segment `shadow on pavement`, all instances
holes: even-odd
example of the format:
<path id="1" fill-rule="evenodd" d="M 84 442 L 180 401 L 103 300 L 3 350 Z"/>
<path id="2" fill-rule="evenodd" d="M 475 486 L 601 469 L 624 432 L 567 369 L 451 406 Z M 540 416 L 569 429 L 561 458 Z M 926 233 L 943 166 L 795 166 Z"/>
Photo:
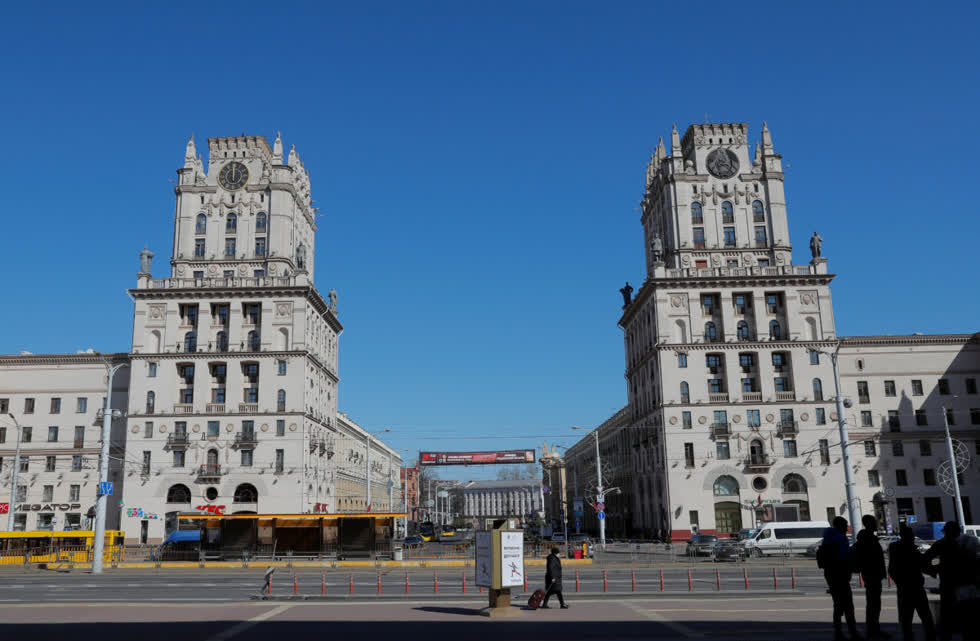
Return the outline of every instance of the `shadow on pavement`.
<path id="1" fill-rule="evenodd" d="M 475 616 L 480 614 L 481 609 L 477 608 L 447 607 L 425 606 L 413 608 L 414 610 L 424 612 L 447 614 L 451 614 Z"/>

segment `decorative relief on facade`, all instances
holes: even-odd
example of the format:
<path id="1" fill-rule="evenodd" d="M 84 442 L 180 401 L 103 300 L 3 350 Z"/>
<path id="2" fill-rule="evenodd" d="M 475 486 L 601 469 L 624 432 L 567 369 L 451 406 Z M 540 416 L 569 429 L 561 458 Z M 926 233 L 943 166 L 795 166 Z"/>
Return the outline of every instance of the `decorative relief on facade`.
<path id="1" fill-rule="evenodd" d="M 838 417 L 836 412 L 831 412 L 830 418 L 834 421 L 838 420 Z"/>
<path id="2" fill-rule="evenodd" d="M 139 427 L 135 425 L 131 428 L 131 432 L 135 434 L 139 432 Z"/>
<path id="3" fill-rule="evenodd" d="M 277 302 L 275 308 L 276 318 L 287 318 L 291 316 L 292 310 L 292 302 Z"/>
<path id="4" fill-rule="evenodd" d="M 291 431 L 295 431 L 297 430 L 297 426 L 294 422 L 293 424 L 290 424 L 289 429 Z"/>
<path id="5" fill-rule="evenodd" d="M 740 415 L 735 415 L 732 417 L 732 421 L 737 424 L 740 423 L 741 419 Z"/>
<path id="6" fill-rule="evenodd" d="M 262 424 L 260 428 L 261 431 L 263 432 L 267 432 L 269 428 L 268 424 Z"/>
<path id="7" fill-rule="evenodd" d="M 677 308 L 687 308 L 687 294 L 673 294 L 670 299 L 672 307 Z"/>
<path id="8" fill-rule="evenodd" d="M 722 260 L 720 255 L 715 254 L 712 258 L 712 264 L 716 266 L 720 266 Z"/>
<path id="9" fill-rule="evenodd" d="M 217 272 L 217 267 L 214 265 L 210 265 L 208 269 L 209 273 L 214 274 Z"/>
<path id="10" fill-rule="evenodd" d="M 182 275 L 185 271 L 185 269 L 184 265 L 178 265 L 177 268 L 177 273 Z"/>
<path id="11" fill-rule="evenodd" d="M 700 416 L 698 419 L 698 423 L 703 425 L 704 424 L 707 422 L 707 417 L 703 416 Z"/>
<path id="12" fill-rule="evenodd" d="M 775 417 L 772 413 L 770 413 L 765 416 L 767 422 L 771 423 L 774 421 Z"/>
<path id="13" fill-rule="evenodd" d="M 200 432 L 200 426 L 196 424 L 192 426 L 192 432 L 196 433 Z"/>
<path id="14" fill-rule="evenodd" d="M 686 266 L 690 264 L 690 257 L 686 255 L 684 255 L 681 260 L 682 264 Z"/>
<path id="15" fill-rule="evenodd" d="M 245 265 L 239 265 L 238 270 L 240 275 L 245 275 L 247 271 L 247 266 Z"/>
<path id="16" fill-rule="evenodd" d="M 166 309 L 166 304 L 151 304 L 148 306 L 147 317 L 147 324 L 158 325 L 165 323 Z"/>
<path id="17" fill-rule="evenodd" d="M 168 428 L 167 427 L 166 425 L 160 425 L 159 430 L 160 433 L 166 433 Z"/>
<path id="18" fill-rule="evenodd" d="M 749 266 L 753 264 L 754 260 L 754 257 L 746 253 L 743 257 L 742 261 L 745 266 Z"/>
<path id="19" fill-rule="evenodd" d="M 800 420 L 804 422 L 808 421 L 809 420 L 809 416 L 808 413 L 802 413 L 800 416 Z"/>
<path id="20" fill-rule="evenodd" d="M 800 295 L 799 299 L 801 303 L 804 307 L 813 307 L 816 305 L 818 298 L 816 291 L 800 291 L 799 294 Z"/>
<path id="21" fill-rule="evenodd" d="M 226 431 L 230 433 L 231 432 L 234 430 L 234 425 L 230 424 L 226 425 Z"/>
<path id="22" fill-rule="evenodd" d="M 676 425 L 678 421 L 677 417 L 675 416 L 671 416 L 669 420 L 670 424 L 672 425 Z"/>

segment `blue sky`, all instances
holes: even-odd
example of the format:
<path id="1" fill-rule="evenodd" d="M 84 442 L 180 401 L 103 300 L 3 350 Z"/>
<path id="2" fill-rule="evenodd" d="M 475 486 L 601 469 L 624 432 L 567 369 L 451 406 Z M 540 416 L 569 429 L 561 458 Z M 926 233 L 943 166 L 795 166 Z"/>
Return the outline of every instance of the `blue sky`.
<path id="1" fill-rule="evenodd" d="M 139 251 L 145 243 L 157 254 L 155 273 L 164 276 L 171 247 L 172 183 L 187 137 L 282 133 L 286 144 L 295 144 L 311 174 L 314 196 L 325 215 L 318 233 L 316 282 L 321 291 L 337 288 L 344 331 L 341 341 L 341 408 L 370 429 L 391 428 L 390 441 L 400 449 L 493 449 L 572 441 L 569 425 L 595 426 L 626 402 L 618 288 L 643 279 L 643 246 L 637 208 L 647 159 L 659 136 L 702 120 L 749 122 L 754 139 L 766 119 L 789 174 L 786 185 L 795 261 L 807 261 L 806 237 L 819 229 L 832 272 L 836 319 L 840 334 L 976 331 L 980 308 L 976 292 L 978 221 L 973 190 L 980 146 L 975 3 L 926 10 L 924 4 L 724 4 L 551 2 L 236 3 L 158 3 L 135 14 L 129 5 L 8 7 L 0 56 L 5 152 L 0 158 L 5 229 L 1 352 L 60 352 L 86 348 L 126 351 L 130 345 L 132 305 L 124 290 L 135 285 Z"/>

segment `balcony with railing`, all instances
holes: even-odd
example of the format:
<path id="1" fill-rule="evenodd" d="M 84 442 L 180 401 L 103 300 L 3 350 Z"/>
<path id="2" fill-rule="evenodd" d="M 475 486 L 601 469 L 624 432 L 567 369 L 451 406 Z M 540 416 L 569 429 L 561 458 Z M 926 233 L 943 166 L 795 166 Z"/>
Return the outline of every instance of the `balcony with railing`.
<path id="1" fill-rule="evenodd" d="M 225 403 L 206 403 L 206 412 L 209 414 L 221 414 L 225 413 Z"/>
<path id="2" fill-rule="evenodd" d="M 794 436 L 799 434 L 799 426 L 797 421 L 782 421 L 777 424 L 777 435 L 782 437 L 789 436 Z"/>
<path id="3" fill-rule="evenodd" d="M 800 275 L 804 276 L 818 274 L 815 267 L 810 265 L 778 265 L 776 266 L 761 266 L 739 267 L 729 266 L 705 268 L 690 267 L 686 268 L 666 269 L 667 278 L 711 278 L 721 276 L 765 276 L 788 275 Z M 704 247 L 695 247 L 696 249 Z"/>
<path id="4" fill-rule="evenodd" d="M 253 414 L 258 412 L 258 403 L 239 403 L 239 413 L 249 413 Z"/>
<path id="5" fill-rule="evenodd" d="M 711 434 L 713 438 L 724 437 L 729 437 L 731 434 L 731 427 L 730 423 L 727 422 L 723 423 L 713 423 L 711 426 Z"/>
<path id="6" fill-rule="evenodd" d="M 221 475 L 221 464 L 206 464 L 200 466 L 198 472 L 198 480 L 213 479 L 218 479 Z"/>
<path id="7" fill-rule="evenodd" d="M 174 404 L 174 414 L 193 414 L 193 404 L 189 403 L 185 403 L 183 404 Z"/>
<path id="8" fill-rule="evenodd" d="M 709 402 L 714 403 L 725 403 L 729 402 L 729 394 L 726 392 L 714 392 L 708 394 Z"/>
<path id="9" fill-rule="evenodd" d="M 772 466 L 773 462 L 769 456 L 765 454 L 751 454 L 744 461 L 745 466 L 751 471 L 756 471 L 756 472 L 768 470 Z"/>
<path id="10" fill-rule="evenodd" d="M 795 391 L 775 391 L 775 401 L 788 401 L 792 402 L 796 400 Z"/>
<path id="11" fill-rule="evenodd" d="M 179 278 L 149 279 L 147 288 L 152 289 L 220 288 L 235 287 L 262 287 L 308 285 L 308 278 L 304 276 L 275 277 L 271 276 L 249 277 L 230 277 L 218 276 L 210 278 Z"/>
<path id="12" fill-rule="evenodd" d="M 169 435 L 167 439 L 166 447 L 170 449 L 183 449 L 188 447 L 189 443 L 189 439 L 187 433 L 175 433 Z"/>
<path id="13" fill-rule="evenodd" d="M 248 431 L 236 433 L 234 445 L 240 448 L 253 448 L 257 443 L 257 438 L 254 432 Z"/>
<path id="14" fill-rule="evenodd" d="M 742 398 L 743 402 L 762 402 L 762 392 L 742 392 Z"/>

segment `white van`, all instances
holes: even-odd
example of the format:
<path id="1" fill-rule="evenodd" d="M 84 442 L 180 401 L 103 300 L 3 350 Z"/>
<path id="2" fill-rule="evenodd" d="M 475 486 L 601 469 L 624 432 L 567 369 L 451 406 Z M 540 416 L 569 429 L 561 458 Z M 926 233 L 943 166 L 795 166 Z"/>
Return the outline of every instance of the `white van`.
<path id="1" fill-rule="evenodd" d="M 963 529 L 963 533 L 971 535 L 975 537 L 980 538 L 980 525 L 966 525 Z"/>
<path id="2" fill-rule="evenodd" d="M 829 527 L 829 523 L 825 521 L 798 521 L 796 522 L 771 522 L 760 525 L 760 531 L 753 537 L 744 542 L 746 553 L 751 556 L 759 557 L 770 554 L 804 554 L 809 546 L 822 540 L 824 531 Z"/>

